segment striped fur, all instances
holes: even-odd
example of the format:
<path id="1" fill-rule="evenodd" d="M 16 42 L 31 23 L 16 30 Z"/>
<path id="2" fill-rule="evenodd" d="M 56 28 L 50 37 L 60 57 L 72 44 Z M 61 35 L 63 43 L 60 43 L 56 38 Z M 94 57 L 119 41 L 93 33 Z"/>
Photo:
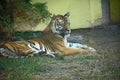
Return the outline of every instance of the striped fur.
<path id="1" fill-rule="evenodd" d="M 68 18 L 70 14 L 68 13 L 64 14 L 66 15 L 54 15 L 51 19 L 50 23 L 49 24 L 45 29 L 43 32 L 44 32 L 44 35 L 41 37 L 36 39 L 20 42 L 22 41 L 16 42 L 8 42 L 4 43 L 0 49 L 0 51 L 1 55 L 6 56 L 11 58 L 15 57 L 16 58 L 21 56 L 22 57 L 26 57 L 31 56 L 44 54 L 47 55 L 54 57 L 55 57 L 56 54 L 61 55 L 72 55 L 80 53 L 88 53 L 96 51 L 94 50 L 95 49 L 84 45 L 82 47 L 81 44 L 75 43 L 67 43 L 67 39 L 66 41 L 67 36 L 69 36 L 71 32 L 70 27 L 70 23 L 68 19 Z"/>

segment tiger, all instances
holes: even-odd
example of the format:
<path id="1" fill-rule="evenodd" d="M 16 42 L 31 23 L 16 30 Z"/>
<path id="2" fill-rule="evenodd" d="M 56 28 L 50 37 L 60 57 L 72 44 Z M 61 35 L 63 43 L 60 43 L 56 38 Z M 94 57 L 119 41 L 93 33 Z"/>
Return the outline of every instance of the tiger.
<path id="1" fill-rule="evenodd" d="M 86 46 L 87 45 L 83 45 L 78 43 L 71 43 L 67 41 L 67 37 L 69 37 L 71 33 L 70 25 L 70 21 L 69 18 L 70 14 L 68 11 L 66 14 L 62 15 L 59 14 L 57 15 L 54 14 L 51 18 L 51 20 L 48 25 L 43 31 L 43 35 L 39 38 L 31 39 L 32 40 L 21 41 L 11 42 L 13 41 L 6 42 L 1 46 L 0 51 L 1 55 L 5 56 L 6 57 L 12 58 L 25 57 L 37 55 L 40 55 L 44 53 L 44 54 L 52 57 L 56 57 L 56 55 L 61 55 L 66 56 L 78 54 L 83 53 L 81 54 L 95 52 L 96 50 L 94 48 Z"/>

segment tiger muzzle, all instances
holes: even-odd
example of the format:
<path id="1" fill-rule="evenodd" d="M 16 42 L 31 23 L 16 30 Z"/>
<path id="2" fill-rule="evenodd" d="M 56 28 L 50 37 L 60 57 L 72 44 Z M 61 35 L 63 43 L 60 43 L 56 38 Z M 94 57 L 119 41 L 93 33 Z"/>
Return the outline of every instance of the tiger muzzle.
<path id="1" fill-rule="evenodd" d="M 66 35 L 70 34 L 72 32 L 70 30 L 66 29 L 60 31 L 60 35 L 63 37 Z"/>
<path id="2" fill-rule="evenodd" d="M 71 31 L 67 29 L 65 29 L 60 32 L 66 35 L 71 33 Z"/>

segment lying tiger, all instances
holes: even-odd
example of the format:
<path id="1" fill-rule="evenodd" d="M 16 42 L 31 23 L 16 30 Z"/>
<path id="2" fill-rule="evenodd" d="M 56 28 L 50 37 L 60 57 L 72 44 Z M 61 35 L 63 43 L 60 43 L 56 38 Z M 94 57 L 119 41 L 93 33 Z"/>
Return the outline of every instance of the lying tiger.
<path id="1" fill-rule="evenodd" d="M 24 56 L 28 57 L 26 56 L 31 56 L 38 55 L 44 53 L 47 55 L 49 55 L 53 57 L 55 57 L 56 53 L 58 55 L 72 55 L 82 53 L 88 53 L 95 52 L 95 49 L 91 47 L 85 46 L 87 45 L 82 45 L 78 43 L 69 43 L 67 42 L 67 38 L 70 34 L 71 32 L 69 19 L 68 18 L 70 14 L 68 13 L 64 14 L 66 15 L 53 15 L 49 24 L 44 30 L 44 34 L 43 36 L 39 38 L 26 41 L 20 42 L 8 42 L 4 43 L 0 49 L 0 51 L 1 55 L 12 58 L 16 57 L 14 58 L 16 58 L 20 56 L 22 57 Z"/>

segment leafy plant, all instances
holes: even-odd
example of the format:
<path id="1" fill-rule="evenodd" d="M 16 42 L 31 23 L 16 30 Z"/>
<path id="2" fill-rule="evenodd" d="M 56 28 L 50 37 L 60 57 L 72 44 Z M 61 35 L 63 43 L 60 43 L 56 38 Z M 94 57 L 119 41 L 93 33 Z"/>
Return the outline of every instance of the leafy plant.
<path id="1" fill-rule="evenodd" d="M 3 26 L 9 28 L 7 29 L 11 29 L 12 25 L 12 23 L 9 15 L 8 15 L 4 17 L 0 16 L 0 26 L 2 27 Z"/>
<path id="2" fill-rule="evenodd" d="M 12 33 L 11 34 L 17 29 L 19 29 L 18 27 L 20 27 L 25 24 L 31 25 L 30 26 L 31 28 L 36 26 L 38 23 L 43 22 L 44 22 L 49 19 L 51 14 L 48 10 L 46 4 L 48 3 L 37 3 L 33 4 L 32 5 L 31 0 L 0 0 L 0 29 L 4 28 L 8 28 L 8 32 Z M 21 23 L 23 23 L 22 25 L 18 25 Z M 29 26 L 24 26 L 24 27 L 28 27 Z M 1 33 L 3 31 L 1 30 L 0 30 Z M 16 26 L 14 25 L 17 25 L 17 28 Z M 25 29 L 23 27 L 21 28 Z"/>
<path id="3" fill-rule="evenodd" d="M 22 32 L 16 31 L 18 32 L 15 32 L 11 35 L 16 39 L 13 39 L 18 41 L 23 40 L 27 40 L 37 38 L 42 36 L 44 34 L 42 32 L 38 31 L 28 31 Z M 27 37 L 26 38 L 26 36 L 27 36 Z"/>

